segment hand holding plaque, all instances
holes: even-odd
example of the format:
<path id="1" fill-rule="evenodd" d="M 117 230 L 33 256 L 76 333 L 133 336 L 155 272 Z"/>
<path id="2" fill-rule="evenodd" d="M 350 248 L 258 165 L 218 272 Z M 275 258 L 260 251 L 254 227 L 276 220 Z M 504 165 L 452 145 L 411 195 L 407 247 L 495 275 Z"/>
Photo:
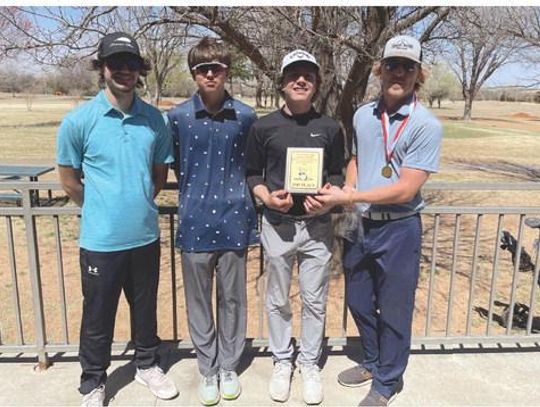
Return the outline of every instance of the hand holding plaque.
<path id="1" fill-rule="evenodd" d="M 324 152 L 324 148 L 305 148 L 287 147 L 286 172 L 284 185 L 286 190 L 291 193 L 316 194 L 322 185 L 323 164 Z"/>

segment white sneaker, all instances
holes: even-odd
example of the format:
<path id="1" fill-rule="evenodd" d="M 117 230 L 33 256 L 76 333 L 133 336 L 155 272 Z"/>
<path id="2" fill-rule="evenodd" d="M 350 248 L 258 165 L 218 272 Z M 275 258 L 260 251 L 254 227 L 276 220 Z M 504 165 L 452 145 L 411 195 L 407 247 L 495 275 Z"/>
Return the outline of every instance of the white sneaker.
<path id="1" fill-rule="evenodd" d="M 233 400 L 238 398 L 241 392 L 241 386 L 237 375 L 235 371 L 221 370 L 219 376 L 219 385 L 222 397 L 226 400 Z"/>
<path id="2" fill-rule="evenodd" d="M 89 393 L 84 395 L 82 399 L 81 406 L 84 407 L 99 407 L 103 406 L 104 401 L 105 397 L 105 385 L 100 385 L 94 389 Z"/>
<path id="3" fill-rule="evenodd" d="M 272 400 L 280 402 L 285 402 L 289 398 L 290 392 L 291 379 L 292 371 L 292 364 L 289 362 L 276 362 L 274 365 L 273 371 L 269 386 L 269 393 Z"/>
<path id="4" fill-rule="evenodd" d="M 208 376 L 202 378 L 198 391 L 201 404 L 206 406 L 210 406 L 214 405 L 218 403 L 220 399 L 220 394 L 218 386 L 218 379 L 216 374 Z"/>
<path id="5" fill-rule="evenodd" d="M 301 365 L 300 369 L 302 377 L 303 385 L 303 398 L 305 403 L 309 405 L 313 405 L 320 404 L 323 400 L 323 393 L 321 380 L 319 367 L 316 365 L 310 364 L 308 365 Z"/>
<path id="6" fill-rule="evenodd" d="M 137 369 L 135 379 L 139 383 L 144 385 L 157 397 L 165 400 L 173 398 L 178 395 L 178 391 L 175 385 L 171 379 L 167 377 L 159 366 L 155 365 L 148 369 Z"/>

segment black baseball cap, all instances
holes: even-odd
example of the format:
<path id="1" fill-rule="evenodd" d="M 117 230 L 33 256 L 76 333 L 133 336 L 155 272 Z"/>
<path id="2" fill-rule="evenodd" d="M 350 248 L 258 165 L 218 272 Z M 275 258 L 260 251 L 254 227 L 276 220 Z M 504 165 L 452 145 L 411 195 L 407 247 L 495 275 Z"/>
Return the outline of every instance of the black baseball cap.
<path id="1" fill-rule="evenodd" d="M 99 43 L 97 58 L 101 60 L 115 54 L 124 53 L 132 54 L 142 59 L 138 44 L 132 36 L 123 32 L 115 32 L 104 36 Z"/>

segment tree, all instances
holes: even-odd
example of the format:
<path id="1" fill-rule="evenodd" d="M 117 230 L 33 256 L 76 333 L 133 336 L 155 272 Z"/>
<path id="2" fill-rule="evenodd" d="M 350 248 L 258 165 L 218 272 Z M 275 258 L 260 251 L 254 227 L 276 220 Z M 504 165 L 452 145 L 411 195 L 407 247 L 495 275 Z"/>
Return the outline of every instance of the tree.
<path id="1" fill-rule="evenodd" d="M 24 35 L 24 40 L 12 41 L 3 48 L 4 52 L 24 51 L 40 64 L 59 66 L 72 66 L 73 58 L 84 59 L 94 55 L 101 37 L 108 33 L 116 31 L 126 31 L 132 33 L 140 44 L 144 54 L 148 57 L 153 67 L 151 73 L 155 86 L 153 94 L 154 103 L 158 103 L 169 73 L 181 62 L 180 55 L 186 36 L 183 25 L 170 20 L 170 9 L 162 7 L 13 7 L 15 11 L 25 19 L 10 17 L 14 13 L 0 7 L 0 21 L 5 20 L 11 29 Z M 22 24 L 23 20 L 31 23 Z"/>
<path id="2" fill-rule="evenodd" d="M 62 66 L 54 67 L 52 71 L 44 75 L 44 79 L 47 87 L 50 93 L 76 96 L 80 97 L 93 95 L 99 90 L 98 83 L 98 78 L 96 73 L 90 70 L 90 61 L 86 59 L 81 61 L 73 60 L 71 66 Z"/>
<path id="3" fill-rule="evenodd" d="M 433 104 L 436 100 L 440 110 L 442 100 L 453 96 L 458 91 L 460 86 L 455 76 L 446 63 L 439 61 L 431 66 L 430 73 L 426 81 L 420 91 L 420 95 L 428 101 L 431 108 Z"/>
<path id="4" fill-rule="evenodd" d="M 448 56 L 447 61 L 457 77 L 461 85 L 462 93 L 465 103 L 463 120 L 471 120 L 473 102 L 478 92 L 485 82 L 499 68 L 510 61 L 511 56 L 518 50 L 519 46 L 514 36 L 508 34 L 506 30 L 508 26 L 508 19 L 504 9 L 490 8 L 477 8 L 458 8 L 444 29 L 449 45 L 447 50 Z"/>
<path id="5" fill-rule="evenodd" d="M 11 93 L 14 98 L 18 94 L 26 91 L 36 83 L 37 78 L 33 74 L 22 72 L 18 70 L 11 68 L 5 68 L 0 71 L 0 91 L 2 92 Z"/>
<path id="6" fill-rule="evenodd" d="M 180 21 L 193 26 L 211 30 L 246 55 L 260 72 L 277 84 L 279 65 L 284 54 L 294 48 L 301 47 L 315 54 L 320 64 L 323 81 L 320 87 L 316 105 L 320 111 L 332 115 L 342 122 L 350 138 L 352 131 L 352 117 L 357 103 L 361 101 L 365 93 L 373 62 L 379 57 L 386 41 L 398 33 L 414 30 L 423 42 L 428 40 L 432 31 L 440 24 L 449 13 L 449 9 L 443 7 L 173 7 Z"/>
<path id="7" fill-rule="evenodd" d="M 509 7 L 507 11 L 510 23 L 507 28 L 508 32 L 517 37 L 522 39 L 531 45 L 540 48 L 540 7 Z"/>
<path id="8" fill-rule="evenodd" d="M 134 26 L 133 31 L 138 38 L 141 46 L 152 64 L 153 69 L 150 74 L 152 77 L 155 85 L 153 99 L 156 106 L 158 105 L 164 90 L 167 84 L 167 79 L 170 75 L 181 63 L 182 48 L 185 44 L 185 36 L 182 25 L 167 22 L 170 18 L 170 13 L 167 8 L 143 7 L 132 7 L 126 9 L 126 14 L 132 18 Z"/>
<path id="9" fill-rule="evenodd" d="M 250 59 L 253 68 L 277 84 L 281 59 L 285 53 L 295 48 L 301 47 L 315 54 L 321 66 L 322 80 L 316 104 L 319 110 L 340 119 L 350 138 L 352 131 L 352 116 L 357 105 L 364 98 L 373 62 L 379 57 L 387 40 L 396 34 L 410 32 L 420 38 L 421 42 L 428 42 L 431 35 L 450 13 L 450 8 L 443 7 L 191 7 L 153 7 L 149 8 L 115 7 L 99 7 L 59 8 L 20 8 L 24 13 L 39 19 L 47 18 L 52 26 L 42 24 L 27 33 L 28 41 L 20 47 L 49 63 L 65 58 L 68 53 L 87 54 L 94 52 L 100 35 L 123 26 L 133 27 L 137 38 L 143 38 L 143 34 L 156 28 L 171 27 L 170 31 L 157 35 L 152 34 L 152 38 L 183 38 L 206 35 L 213 32 Z M 179 47 L 168 44 L 161 45 L 156 42 L 155 49 Z M 143 14 L 143 21 L 123 17 Z M 279 100 L 275 86 L 275 104 Z"/>
<path id="10" fill-rule="evenodd" d="M 16 49 L 15 44 L 20 44 L 20 42 L 26 38 L 25 34 L 31 27 L 31 23 L 17 7 L 10 6 L 8 7 L 0 7 L 0 56 L 10 56 L 12 49 Z"/>
<path id="11" fill-rule="evenodd" d="M 229 76 L 228 74 L 230 91 L 233 96 L 235 95 L 233 83 L 236 79 L 239 86 L 239 95 L 242 95 L 242 81 L 246 81 L 254 77 L 253 70 L 251 64 L 249 60 L 244 54 L 240 53 L 237 49 L 233 47 L 229 47 L 229 51 L 231 56 L 231 65 L 229 68 Z"/>
<path id="12" fill-rule="evenodd" d="M 509 25 L 507 29 L 510 34 L 523 41 L 524 47 L 524 51 L 521 55 L 524 62 L 528 63 L 532 69 L 534 77 L 528 78 L 531 86 L 536 86 L 540 85 L 540 79 L 538 76 L 538 67 L 540 64 L 540 7 L 509 7 L 507 11 L 509 16 Z"/>

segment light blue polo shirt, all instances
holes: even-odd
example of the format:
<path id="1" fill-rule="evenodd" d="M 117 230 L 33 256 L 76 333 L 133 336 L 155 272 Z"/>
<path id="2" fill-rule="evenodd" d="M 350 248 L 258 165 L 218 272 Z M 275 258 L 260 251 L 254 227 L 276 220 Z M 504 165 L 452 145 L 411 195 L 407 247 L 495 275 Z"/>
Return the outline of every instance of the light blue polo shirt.
<path id="1" fill-rule="evenodd" d="M 356 112 L 353 118 L 354 138 L 352 153 L 357 156 L 358 175 L 357 180 L 357 190 L 364 191 L 396 183 L 403 167 L 423 170 L 432 173 L 438 171 L 441 145 L 443 132 L 441 123 L 430 111 L 421 104 L 417 102 L 410 118 L 396 145 L 391 161 L 392 175 L 389 179 L 382 176 L 381 171 L 386 162 L 379 102 L 375 101 L 361 106 Z M 380 205 L 358 204 L 359 209 L 363 211 L 378 212 L 400 212 L 419 211 L 424 207 L 425 203 L 419 191 L 411 201 L 403 204 Z M 391 141 L 402 122 L 409 114 L 409 101 L 396 112 L 390 116 L 389 142 Z"/>
<path id="2" fill-rule="evenodd" d="M 153 189 L 152 170 L 154 165 L 165 164 L 173 161 L 172 140 L 159 110 L 146 103 L 136 96 L 130 113 L 126 115 L 113 107 L 102 90 L 90 101 L 68 113 L 62 122 L 57 134 L 57 164 L 65 166 L 70 166 L 83 171 L 84 197 L 82 212 L 80 238 L 80 246 L 88 250 L 102 252 L 118 251 L 142 246 L 153 242 L 159 238 L 158 217 L 158 210 L 153 198 Z"/>

